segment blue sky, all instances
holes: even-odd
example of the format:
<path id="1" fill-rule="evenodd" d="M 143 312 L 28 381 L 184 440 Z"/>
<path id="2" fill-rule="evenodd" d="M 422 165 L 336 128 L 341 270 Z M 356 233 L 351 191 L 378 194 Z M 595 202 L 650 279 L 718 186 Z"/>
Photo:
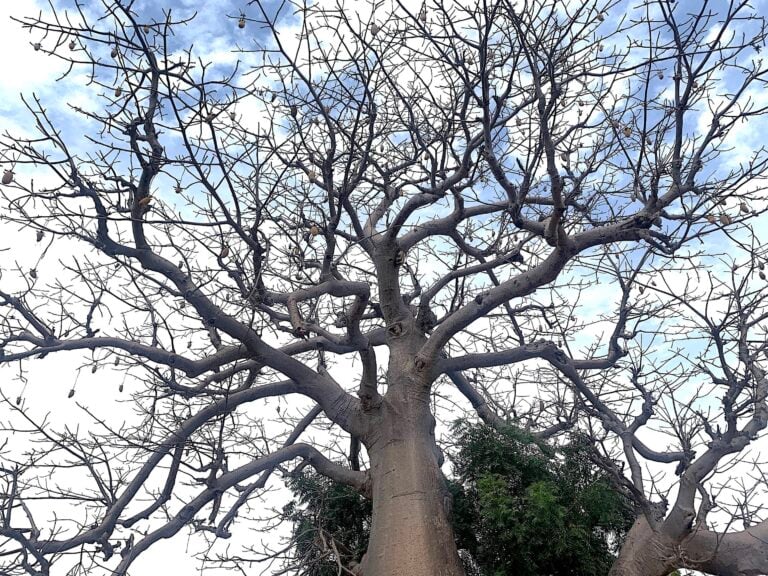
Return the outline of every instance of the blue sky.
<path id="1" fill-rule="evenodd" d="M 53 58 L 33 49 L 32 43 L 40 39 L 9 20 L 10 15 L 20 16 L 36 14 L 46 4 L 38 0 L 27 0 L 23 2 L 0 1 L 0 49 L 3 78 L 0 84 L 0 130 L 26 132 L 31 125 L 29 116 L 24 110 L 19 98 L 20 91 L 26 94 L 36 93 L 54 116 L 70 142 L 83 144 L 82 133 L 88 129 L 80 116 L 73 113 L 67 105 L 98 106 L 97 91 L 83 88 L 86 78 L 80 72 L 61 82 L 54 82 L 55 78 L 63 72 L 64 66 Z M 163 7 L 172 8 L 175 15 L 185 15 L 197 11 L 197 18 L 188 26 L 179 30 L 175 40 L 177 49 L 194 45 L 196 54 L 204 60 L 216 62 L 222 69 L 231 66 L 239 57 L 231 51 L 236 44 L 246 47 L 257 34 L 255 25 L 249 23 L 243 31 L 236 26 L 236 18 L 243 11 L 249 17 L 256 17 L 254 9 L 247 6 L 245 0 L 225 0 L 161 2 L 142 0 L 136 3 L 136 11 L 159 18 Z M 737 147 L 732 157 L 738 159 L 739 155 L 761 143 L 768 127 L 764 121 L 740 128 L 733 140 Z M 182 538 L 158 547 L 148 557 L 147 566 L 170 557 L 166 552 L 174 552 L 173 568 L 179 569 L 186 541 Z M 600 307 L 604 310 L 611 290 L 603 291 L 595 289 L 588 305 L 597 312 Z M 768 6 L 768 0 L 757 0 L 753 4 L 764 12 Z M 56 6 L 72 6 L 72 2 L 56 1 Z M 765 100 L 768 95 L 764 92 L 754 96 Z M 141 565 L 136 565 L 136 573 L 142 573 Z M 149 574 L 158 570 L 144 570 Z"/>

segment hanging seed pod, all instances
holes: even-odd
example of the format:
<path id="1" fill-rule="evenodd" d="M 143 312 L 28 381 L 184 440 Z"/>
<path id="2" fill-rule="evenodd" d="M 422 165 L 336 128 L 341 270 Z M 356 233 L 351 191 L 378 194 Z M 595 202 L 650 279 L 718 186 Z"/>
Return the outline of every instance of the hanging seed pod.
<path id="1" fill-rule="evenodd" d="M 112 48 L 112 49 L 110 54 L 112 58 L 116 58 L 118 55 L 118 50 L 116 47 Z"/>
<path id="2" fill-rule="evenodd" d="M 70 41 L 68 46 L 70 50 L 74 50 L 76 48 L 76 44 L 74 40 Z"/>
<path id="3" fill-rule="evenodd" d="M 761 280 L 766 280 L 766 275 L 763 271 L 759 272 L 759 276 Z"/>
<path id="4" fill-rule="evenodd" d="M 520 117 L 516 118 L 516 124 L 518 127 L 523 125 L 523 121 L 522 118 L 518 118 Z"/>
<path id="5" fill-rule="evenodd" d="M 316 223 L 312 223 L 309 229 L 310 234 L 313 238 L 314 237 L 318 235 L 320 231 L 318 226 Z"/>
<path id="6" fill-rule="evenodd" d="M 601 11 L 599 14 L 598 12 L 597 19 L 598 21 L 602 22 L 605 20 L 605 16 Z"/>
<path id="7" fill-rule="evenodd" d="M 143 27 L 143 31 L 145 34 L 149 34 L 151 30 L 149 25 L 144 25 Z"/>
<path id="8" fill-rule="evenodd" d="M 29 275 L 33 280 L 38 278 L 37 273 L 35 268 L 31 268 L 33 269 L 30 269 Z"/>
<path id="9" fill-rule="evenodd" d="M 746 203 L 745 202 L 741 202 L 740 205 L 740 209 L 742 213 L 749 213 L 750 211 Z"/>
<path id="10" fill-rule="evenodd" d="M 96 373 L 98 369 L 98 365 L 96 364 L 95 363 L 91 370 L 91 372 L 92 374 Z"/>
<path id="11" fill-rule="evenodd" d="M 232 121 L 235 121 L 236 119 L 236 114 L 235 112 L 231 112 L 230 111 L 229 116 Z"/>
<path id="12" fill-rule="evenodd" d="M 230 249 L 228 245 L 224 244 L 221 249 L 220 253 L 219 254 L 219 258 L 223 259 L 227 257 L 230 253 Z"/>
<path id="13" fill-rule="evenodd" d="M 114 95 L 117 99 L 118 98 L 122 95 L 122 88 L 119 86 L 115 88 Z"/>
<path id="14" fill-rule="evenodd" d="M 427 23 L 427 11 L 426 4 L 424 4 L 421 9 L 419 15 L 419 20 L 423 23 Z"/>
<path id="15" fill-rule="evenodd" d="M 241 15 L 238 20 L 238 28 L 243 29 L 244 29 L 246 24 L 246 20 L 244 16 Z"/>
<path id="16" fill-rule="evenodd" d="M 632 132 L 632 130 L 630 126 L 625 126 L 623 130 L 623 133 L 625 137 L 627 137 L 631 136 Z"/>
<path id="17" fill-rule="evenodd" d="M 290 114 L 294 119 L 297 117 L 298 109 L 296 105 L 291 105 L 290 108 Z"/>
<path id="18" fill-rule="evenodd" d="M 174 189 L 175 193 L 177 194 L 181 194 L 182 192 L 182 187 L 178 184 L 177 184 Z"/>
<path id="19" fill-rule="evenodd" d="M 38 42 L 33 44 L 33 47 L 35 51 L 39 51 L 41 48 L 41 43 Z"/>
<path id="20" fill-rule="evenodd" d="M 118 390 L 119 392 L 123 392 L 124 388 L 124 384 L 122 382 L 119 386 Z"/>
<path id="21" fill-rule="evenodd" d="M 731 217 L 727 214 L 726 213 L 722 213 L 719 218 L 722 225 L 729 225 L 733 222 L 732 221 Z"/>
<path id="22" fill-rule="evenodd" d="M 119 366 L 120 362 L 120 358 L 119 356 L 115 358 L 114 363 L 115 366 Z"/>
<path id="23" fill-rule="evenodd" d="M 663 80 L 664 78 L 664 73 L 660 71 L 659 71 L 657 75 L 657 76 L 659 80 Z"/>
<path id="24" fill-rule="evenodd" d="M 277 99 L 277 93 L 272 93 L 271 99 L 271 103 L 275 103 L 275 102 Z"/>
<path id="25" fill-rule="evenodd" d="M 2 184 L 6 185 L 10 184 L 13 180 L 14 176 L 14 172 L 11 170 L 4 170 L 4 172 L 1 180 Z"/>
<path id="26" fill-rule="evenodd" d="M 44 235 L 44 232 L 41 230 L 36 232 L 36 241 L 39 242 L 43 239 Z"/>
<path id="27" fill-rule="evenodd" d="M 380 28 L 376 23 L 372 23 L 371 26 L 371 32 L 373 36 L 376 36 L 380 30 Z"/>
<path id="28" fill-rule="evenodd" d="M 73 387 L 68 393 L 67 397 L 71 399 L 75 394 L 75 390 Z"/>
<path id="29" fill-rule="evenodd" d="M 21 396 L 17 396 L 15 402 L 16 406 L 19 406 L 21 402 L 22 398 Z"/>

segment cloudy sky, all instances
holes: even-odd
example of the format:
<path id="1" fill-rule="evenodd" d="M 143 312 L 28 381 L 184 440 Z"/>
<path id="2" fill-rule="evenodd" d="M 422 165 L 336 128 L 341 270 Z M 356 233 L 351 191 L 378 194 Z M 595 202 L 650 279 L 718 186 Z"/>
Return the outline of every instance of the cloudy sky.
<path id="1" fill-rule="evenodd" d="M 0 86 L 0 130 L 15 133 L 29 133 L 31 124 L 20 97 L 22 93 L 28 97 L 34 93 L 59 121 L 59 125 L 72 142 L 83 143 L 83 119 L 72 112 L 70 106 L 99 105 L 93 92 L 83 88 L 87 79 L 80 70 L 62 81 L 56 81 L 66 69 L 62 62 L 42 52 L 36 52 L 31 45 L 39 39 L 10 18 L 33 15 L 47 8 L 47 3 L 36 0 L 0 0 L 0 63 L 2 71 Z M 246 28 L 246 33 L 236 27 L 236 18 L 243 11 L 250 16 L 245 0 L 177 0 L 142 0 L 136 3 L 136 12 L 149 15 L 148 20 L 160 18 L 162 8 L 171 8 L 177 16 L 198 11 L 195 20 L 179 32 L 175 39 L 180 49 L 195 45 L 196 55 L 205 61 L 212 61 L 224 66 L 232 65 L 238 57 L 231 49 L 236 45 L 247 46 L 253 28 Z M 180 574 L 192 574 L 197 565 L 188 556 L 186 539 L 181 536 L 169 542 L 162 542 L 134 566 L 134 574 L 157 573 L 164 568 Z M 21 263 L 22 268 L 32 268 L 40 250 L 24 232 L 9 231 L 7 227 L 0 230 L 0 249 L 13 246 L 13 258 Z M 48 359 L 33 368 L 28 376 L 29 382 L 66 379 L 80 363 L 76 357 Z M 62 382 L 56 395 L 37 395 L 34 408 L 39 413 L 52 412 L 55 419 L 64 422 L 76 417 L 71 403 L 62 403 L 71 382 Z M 737 147 L 730 157 L 732 162 L 761 144 L 768 127 L 764 121 L 762 127 L 756 124 L 742 126 L 734 141 Z M 768 91 L 752 95 L 758 104 L 768 101 Z M 70 0 L 56 0 L 55 5 L 64 7 L 73 5 Z M 768 0 L 757 0 L 754 4 L 760 9 L 766 9 Z M 86 377 L 83 386 L 97 386 Z M 92 402 L 98 402 L 99 395 L 89 396 Z M 595 303 L 604 304 L 602 298 L 593 298 Z M 87 6 L 96 4 L 96 0 L 83 2 Z M 8 395 L 15 395 L 19 390 L 13 389 Z"/>
<path id="2" fill-rule="evenodd" d="M 87 79 L 82 69 L 62 80 L 56 81 L 67 69 L 62 62 L 33 48 L 39 37 L 11 19 L 35 15 L 48 9 L 47 1 L 23 0 L 17 2 L 0 1 L 0 62 L 3 78 L 0 84 L 0 131 L 18 134 L 31 134 L 34 124 L 21 99 L 22 94 L 28 98 L 35 94 L 55 119 L 70 143 L 76 146 L 83 145 L 83 118 L 72 111 L 71 106 L 99 106 L 94 90 L 83 88 Z M 0 370 L 4 394 L 11 398 L 23 394 L 26 409 L 39 418 L 48 414 L 50 422 L 59 426 L 85 423 L 84 416 L 66 396 L 74 384 L 78 394 L 73 398 L 104 414 L 119 414 L 120 407 L 113 402 L 122 377 L 113 372 L 110 383 L 92 376 L 86 369 L 80 377 L 74 376 L 83 363 L 77 354 L 49 358 L 33 364 L 26 375 L 27 385 L 11 377 L 9 370 Z M 134 5 L 138 13 L 150 15 L 149 20 L 161 17 L 161 8 L 172 8 L 175 16 L 197 14 L 196 18 L 177 35 L 175 40 L 180 48 L 195 47 L 195 52 L 202 60 L 216 62 L 223 66 L 231 65 L 238 59 L 231 49 L 237 43 L 248 43 L 248 37 L 235 25 L 241 10 L 247 12 L 246 2 L 238 0 L 175 0 L 171 1 L 141 0 Z M 189 541 L 183 533 L 177 538 L 160 542 L 134 564 L 132 574 L 195 574 L 200 564 L 192 558 L 190 552 L 200 552 L 201 541 Z M 33 241 L 34 234 L 12 229 L 6 224 L 0 224 L 0 249 L 13 249 L 0 255 L 3 265 L 18 263 L 22 269 L 34 268 L 42 247 Z M 274 544 L 278 538 L 242 529 L 234 535 L 258 549 L 262 537 Z M 57 253 L 47 255 L 49 266 L 40 273 L 56 275 L 55 265 Z M 54 0 L 54 6 L 65 8 L 74 5 L 70 0 Z M 73 246 L 53 246 L 63 256 Z M 99 6 L 101 2 L 85 0 L 84 7 Z M 284 500 L 279 498 L 273 502 L 277 505 Z M 6 289 L 9 275 L 4 276 Z"/>

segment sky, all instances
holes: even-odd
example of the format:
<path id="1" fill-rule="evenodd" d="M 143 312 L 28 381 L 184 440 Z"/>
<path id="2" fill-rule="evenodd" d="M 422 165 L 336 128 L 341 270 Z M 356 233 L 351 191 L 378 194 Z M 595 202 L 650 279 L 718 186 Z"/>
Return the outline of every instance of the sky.
<path id="1" fill-rule="evenodd" d="M 33 125 L 21 99 L 36 94 L 73 145 L 81 141 L 84 129 L 82 118 L 71 110 L 69 105 L 87 108 L 97 103 L 92 94 L 82 88 L 87 79 L 79 72 L 61 81 L 55 81 L 67 68 L 54 58 L 34 50 L 33 43 L 39 39 L 10 18 L 35 15 L 48 7 L 47 3 L 36 0 L 0 0 L 0 63 L 3 79 L 0 83 L 0 131 L 27 135 Z M 85 415 L 76 407 L 75 400 L 113 418 L 127 409 L 119 403 L 118 386 L 124 380 L 118 372 L 105 371 L 92 376 L 89 370 L 77 372 L 84 359 L 75 354 L 48 358 L 29 366 L 26 387 L 16 381 L 11 383 L 8 371 L 0 371 L 3 393 L 10 397 L 23 396 L 27 409 L 37 417 L 48 415 L 49 421 L 57 426 L 85 424 Z M 238 57 L 231 52 L 232 46 L 249 38 L 235 25 L 241 10 L 248 10 L 240 0 L 172 1 L 140 0 L 136 5 L 136 12 L 157 14 L 162 7 L 172 8 L 176 15 L 197 13 L 197 17 L 176 38 L 180 47 L 194 46 L 201 59 L 230 66 Z M 183 532 L 176 538 L 159 542 L 133 565 L 131 574 L 195 574 L 201 565 L 189 553 L 203 549 L 199 540 L 189 541 Z M 6 224 L 0 224 L 0 249 L 13 246 L 13 259 L 24 269 L 35 267 L 40 255 L 40 246 L 33 241 L 34 233 L 12 232 Z M 274 547 L 279 536 L 240 529 L 235 532 L 234 541 L 246 542 L 258 548 L 262 539 Z M 286 500 L 284 491 L 267 493 L 265 508 L 281 506 Z M 57 254 L 65 258 L 69 250 L 77 250 L 77 246 L 61 244 L 46 259 L 55 263 Z M 55 576 L 64 573 L 66 563 L 62 562 L 51 572 Z M 42 274 L 56 275 L 54 264 L 40 270 Z M 56 0 L 56 7 L 71 7 L 73 2 Z M 76 396 L 67 400 L 68 390 L 76 388 Z M 97 5 L 96 0 L 85 0 L 85 7 Z M 1 254 L 7 264 L 9 254 Z"/>
<path id="2" fill-rule="evenodd" d="M 34 93 L 59 121 L 62 130 L 77 142 L 85 129 L 81 117 L 72 113 L 69 105 L 88 107 L 96 102 L 82 87 L 86 80 L 85 76 L 70 76 L 66 81 L 54 82 L 65 70 L 62 63 L 43 53 L 35 51 L 32 45 L 37 40 L 9 17 L 35 14 L 46 5 L 38 0 L 0 0 L 0 67 L 3 71 L 0 86 L 0 130 L 25 134 L 29 130 L 28 115 L 20 99 L 22 93 L 28 97 Z M 198 12 L 197 18 L 176 37 L 179 47 L 194 45 L 202 60 L 216 62 L 224 66 L 233 64 L 237 57 L 230 49 L 235 44 L 245 45 L 250 38 L 236 27 L 236 20 L 242 9 L 248 15 L 249 8 L 241 0 L 210 0 L 203 2 L 191 0 L 165 1 L 140 0 L 136 5 L 136 12 L 159 14 L 160 7 L 170 7 L 177 13 Z M 71 383 L 62 382 L 60 396 L 33 393 L 34 381 L 64 381 L 79 365 L 80 360 L 73 356 L 52 358 L 31 368 L 28 378 L 31 388 L 23 393 L 35 398 L 35 409 L 40 413 L 51 412 L 55 421 L 66 422 L 80 417 L 73 405 L 61 402 Z M 187 554 L 188 541 L 182 536 L 157 545 L 134 566 L 133 573 L 158 573 L 165 569 L 182 574 L 192 574 L 198 565 Z M 34 267 L 40 250 L 32 241 L 30 235 L 21 231 L 13 244 L 15 257 L 24 269 Z M 766 131 L 753 125 L 744 128 L 735 140 L 739 143 L 733 157 L 753 148 Z M 85 374 L 76 385 L 85 391 L 118 386 L 117 380 L 104 384 L 103 377 L 95 378 Z M 598 295 L 589 302 L 597 311 L 604 302 Z M 99 395 L 80 394 L 79 388 L 77 399 L 85 395 L 96 399 L 91 407 L 99 407 Z M 102 398 L 101 407 L 111 406 L 112 398 Z M 759 99 L 768 99 L 768 92 L 754 95 Z M 59 246 L 58 250 L 64 255 L 71 247 Z M 56 5 L 71 5 L 71 2 L 58 0 Z M 766 0 L 759 0 L 756 5 L 766 7 Z M 7 244 L 0 240 L 0 250 Z"/>

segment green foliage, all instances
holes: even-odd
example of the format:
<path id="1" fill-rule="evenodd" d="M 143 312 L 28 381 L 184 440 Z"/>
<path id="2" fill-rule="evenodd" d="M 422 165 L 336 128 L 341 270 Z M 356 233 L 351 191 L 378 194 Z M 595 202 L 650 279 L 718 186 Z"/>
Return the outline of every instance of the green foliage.
<path id="1" fill-rule="evenodd" d="M 556 449 L 536 442 L 530 435 L 512 426 L 501 432 L 485 426 L 459 421 L 454 426 L 457 450 L 453 456 L 454 478 L 447 483 L 453 498 L 453 520 L 455 535 L 469 574 L 480 576 L 598 576 L 608 573 L 616 549 L 634 519 L 628 501 L 610 485 L 606 477 L 589 460 L 591 445 L 583 438 L 573 435 L 569 444 Z M 285 508 L 283 516 L 293 522 L 296 541 L 295 558 L 302 566 L 304 575 L 327 576 L 338 573 L 337 559 L 344 565 L 360 560 L 366 548 L 370 523 L 371 504 L 350 489 L 334 483 L 312 472 L 304 472 L 290 484 L 297 500 Z"/>
<path id="2" fill-rule="evenodd" d="M 511 427 L 501 432 L 482 426 L 460 421 L 455 426 L 458 449 L 454 459 L 454 519 L 458 546 L 469 552 L 483 576 L 517 575 L 594 576 L 607 574 L 614 557 L 615 549 L 631 525 L 633 518 L 628 501 L 610 486 L 607 478 L 593 466 L 589 458 L 590 444 L 584 439 L 574 435 L 568 445 L 557 450 L 536 443 L 522 431 Z"/>
<path id="3" fill-rule="evenodd" d="M 337 576 L 340 562 L 344 567 L 360 559 L 366 550 L 370 526 L 371 503 L 352 489 L 313 472 L 303 472 L 290 481 L 289 487 L 298 498 L 283 508 L 283 518 L 293 522 L 294 560 L 304 568 L 301 573 L 308 576 Z"/>

